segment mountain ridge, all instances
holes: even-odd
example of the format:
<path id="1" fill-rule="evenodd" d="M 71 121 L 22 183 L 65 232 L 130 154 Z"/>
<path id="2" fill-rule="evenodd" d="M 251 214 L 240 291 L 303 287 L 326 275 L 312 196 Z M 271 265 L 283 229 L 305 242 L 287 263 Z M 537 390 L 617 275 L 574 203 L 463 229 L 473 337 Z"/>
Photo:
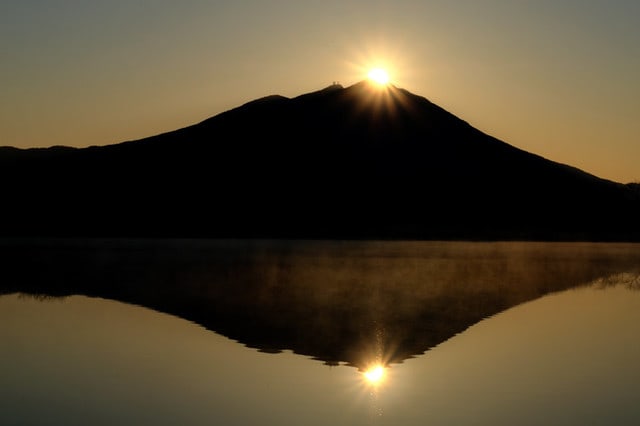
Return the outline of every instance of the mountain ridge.
<path id="1" fill-rule="evenodd" d="M 0 235 L 42 235 L 260 237 L 467 239 L 549 239 L 640 240 L 640 230 L 633 217 L 640 212 L 638 191 L 631 186 L 603 179 L 573 167 L 552 161 L 513 146 L 487 134 L 421 96 L 391 85 L 381 89 L 362 81 L 346 88 L 335 85 L 291 98 L 278 95 L 264 96 L 190 126 L 141 139 L 110 145 L 75 149 L 62 147 L 34 150 L 0 149 L 0 178 L 17 183 L 6 196 L 10 206 L 1 218 Z M 55 222 L 46 225 L 38 221 L 39 213 Z"/>

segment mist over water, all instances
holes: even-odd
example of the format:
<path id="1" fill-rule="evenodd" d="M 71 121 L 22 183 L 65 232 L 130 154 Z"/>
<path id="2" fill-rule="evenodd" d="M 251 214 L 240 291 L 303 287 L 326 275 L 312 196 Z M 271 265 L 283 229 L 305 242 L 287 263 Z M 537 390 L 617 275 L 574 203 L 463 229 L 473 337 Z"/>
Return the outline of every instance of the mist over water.
<path id="1" fill-rule="evenodd" d="M 437 424 L 540 424 L 542 418 L 530 401 L 534 391 L 546 410 L 566 420 L 563 424 L 579 424 L 587 418 L 574 407 L 591 403 L 602 425 L 616 407 L 628 418 L 640 417 L 624 399 L 640 389 L 624 377 L 640 377 L 626 353 L 639 320 L 640 246 L 632 244 L 311 241 L 69 240 L 4 240 L 0 246 L 0 314 L 3 349 L 0 354 L 7 385 L 4 400 L 18 408 L 2 410 L 9 424 L 42 424 L 40 416 L 26 413 L 37 405 L 53 419 L 50 424 L 83 424 L 71 414 L 80 409 L 73 401 L 81 401 L 87 416 L 143 424 L 210 424 L 213 420 L 229 424 L 420 424 L 435 419 Z M 600 392 L 598 382 L 612 384 L 621 380 L 617 403 Z M 364 374 L 377 365 L 384 367 L 382 383 L 373 389 Z M 573 407 L 573 418 L 552 402 L 561 394 L 575 392 L 566 402 Z M 580 374 L 594 385 L 590 396 L 581 391 Z M 518 417 L 523 409 L 533 411 L 528 422 Z M 618 367 L 604 368 L 609 356 Z M 132 388 L 119 397 L 117 389 Z"/>
<path id="2" fill-rule="evenodd" d="M 5 263 L 1 291 L 54 295 L 81 294 L 108 298 L 141 305 L 188 319 L 245 344 L 269 352 L 277 352 L 287 349 L 333 364 L 343 362 L 362 368 L 371 362 L 372 353 L 387 363 L 398 362 L 421 353 L 488 316 L 548 293 L 581 285 L 618 273 L 634 272 L 640 269 L 640 253 L 636 244 L 555 243 L 510 243 L 269 241 L 261 240 L 236 241 L 140 240 L 70 241 L 58 242 L 52 240 L 38 244 L 4 244 L 1 253 Z"/>

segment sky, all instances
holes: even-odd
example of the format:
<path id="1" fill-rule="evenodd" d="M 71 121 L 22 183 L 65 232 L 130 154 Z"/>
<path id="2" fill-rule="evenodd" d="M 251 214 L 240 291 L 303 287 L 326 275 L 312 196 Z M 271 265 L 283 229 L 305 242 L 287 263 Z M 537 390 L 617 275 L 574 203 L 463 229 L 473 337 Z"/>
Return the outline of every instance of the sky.
<path id="1" fill-rule="evenodd" d="M 618 182 L 640 181 L 640 15 L 638 0 L 437 0 L 353 1 L 237 0 L 114 0 L 104 1 L 68 0 L 3 0 L 0 4 L 0 145 L 26 147 L 103 145 L 141 138 L 190 125 L 259 97 L 275 94 L 291 97 L 323 88 L 338 80 L 345 87 L 364 79 L 370 66 L 387 67 L 393 84 L 425 97 L 479 129 L 517 147 Z"/>

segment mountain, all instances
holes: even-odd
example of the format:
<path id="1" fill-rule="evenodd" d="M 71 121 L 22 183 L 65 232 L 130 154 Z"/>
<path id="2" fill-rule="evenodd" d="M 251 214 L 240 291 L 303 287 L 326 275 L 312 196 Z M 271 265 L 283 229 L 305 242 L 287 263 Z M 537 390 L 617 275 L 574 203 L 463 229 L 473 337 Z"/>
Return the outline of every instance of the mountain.
<path id="1" fill-rule="evenodd" d="M 347 88 L 335 85 L 293 98 L 270 96 L 256 100 L 189 127 L 136 141 L 79 149 L 63 147 L 22 150 L 6 147 L 0 149 L 0 177 L 4 183 L 0 236 L 108 236 L 321 238 L 496 239 L 583 240 L 640 240 L 640 191 L 636 187 L 608 181 L 521 150 L 489 136 L 422 97 L 391 85 L 382 90 L 362 81 Z"/>

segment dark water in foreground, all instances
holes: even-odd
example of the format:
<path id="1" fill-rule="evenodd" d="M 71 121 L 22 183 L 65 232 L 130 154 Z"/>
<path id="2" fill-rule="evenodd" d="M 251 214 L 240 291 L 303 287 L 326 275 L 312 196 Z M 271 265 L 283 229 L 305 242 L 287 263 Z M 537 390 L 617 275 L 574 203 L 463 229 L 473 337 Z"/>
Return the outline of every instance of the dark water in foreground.
<path id="1" fill-rule="evenodd" d="M 151 241 L 13 241 L 0 244 L 0 392 L 0 425 L 222 424 L 229 425 L 339 424 L 438 425 L 640 424 L 637 396 L 640 389 L 640 244 L 594 244 L 385 242 Z M 377 364 L 383 367 L 379 383 L 366 378 Z"/>

